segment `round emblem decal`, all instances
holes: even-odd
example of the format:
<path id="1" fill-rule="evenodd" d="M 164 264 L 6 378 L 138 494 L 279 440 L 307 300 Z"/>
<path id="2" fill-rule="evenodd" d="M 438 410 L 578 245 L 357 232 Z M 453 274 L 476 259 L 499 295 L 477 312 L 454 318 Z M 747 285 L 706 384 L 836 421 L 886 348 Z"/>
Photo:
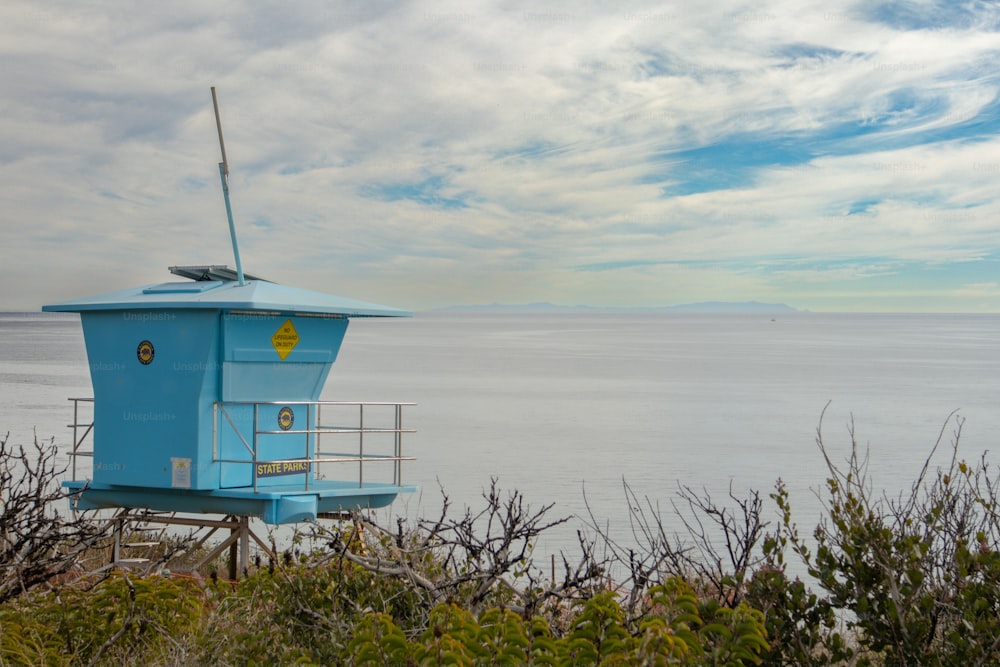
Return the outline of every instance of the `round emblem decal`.
<path id="1" fill-rule="evenodd" d="M 137 346 L 137 357 L 140 363 L 144 365 L 148 365 L 153 361 L 155 354 L 154 346 L 149 340 L 144 340 Z"/>
<path id="2" fill-rule="evenodd" d="M 294 423 L 294 414 L 291 408 L 285 405 L 278 413 L 278 425 L 281 430 L 290 430 Z"/>

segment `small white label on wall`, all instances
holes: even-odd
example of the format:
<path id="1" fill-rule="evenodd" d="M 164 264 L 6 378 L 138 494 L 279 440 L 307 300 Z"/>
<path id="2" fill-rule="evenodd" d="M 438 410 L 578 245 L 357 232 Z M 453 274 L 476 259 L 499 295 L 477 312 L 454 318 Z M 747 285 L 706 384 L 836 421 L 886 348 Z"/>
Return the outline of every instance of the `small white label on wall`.
<path id="1" fill-rule="evenodd" d="M 171 457 L 172 469 L 172 487 L 177 488 L 191 488 L 191 458 L 179 458 Z"/>

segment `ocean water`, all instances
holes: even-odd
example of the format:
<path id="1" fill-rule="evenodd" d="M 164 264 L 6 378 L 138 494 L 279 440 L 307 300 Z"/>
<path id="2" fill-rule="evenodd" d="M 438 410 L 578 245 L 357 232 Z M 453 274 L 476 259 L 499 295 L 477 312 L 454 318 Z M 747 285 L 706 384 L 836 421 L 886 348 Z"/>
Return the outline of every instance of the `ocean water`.
<path id="1" fill-rule="evenodd" d="M 1000 315 L 897 315 L 843 314 L 731 315 L 597 312 L 493 313 L 448 311 L 419 314 L 411 320 L 354 319 L 321 397 L 330 400 L 413 401 L 404 418 L 416 431 L 403 442 L 415 460 L 404 467 L 404 481 L 421 486 L 418 493 L 400 497 L 390 511 L 411 516 L 432 516 L 440 509 L 442 488 L 456 509 L 482 506 L 481 495 L 494 477 L 502 490 L 518 489 L 535 509 L 554 502 L 550 517 L 578 517 L 540 537 L 536 555 L 575 550 L 575 532 L 590 513 L 624 543 L 632 539 L 623 484 L 661 510 L 666 526 L 680 529 L 670 510 L 680 485 L 706 491 L 722 504 L 730 490 L 739 498 L 756 489 L 766 497 L 780 477 L 788 487 L 799 526 L 809 533 L 821 509 L 815 493 L 827 475 L 816 441 L 821 415 L 823 440 L 835 462 L 849 455 L 851 423 L 859 442 L 868 448 L 872 481 L 891 495 L 908 488 L 944 428 L 942 462 L 959 419 L 964 420 L 959 453 L 970 461 L 1000 447 Z M 74 314 L 0 314 L 0 431 L 16 441 L 29 441 L 34 431 L 65 449 L 70 443 L 71 396 L 90 396 L 88 368 L 79 321 Z M 768 501 L 765 517 L 775 519 L 774 506 Z"/>

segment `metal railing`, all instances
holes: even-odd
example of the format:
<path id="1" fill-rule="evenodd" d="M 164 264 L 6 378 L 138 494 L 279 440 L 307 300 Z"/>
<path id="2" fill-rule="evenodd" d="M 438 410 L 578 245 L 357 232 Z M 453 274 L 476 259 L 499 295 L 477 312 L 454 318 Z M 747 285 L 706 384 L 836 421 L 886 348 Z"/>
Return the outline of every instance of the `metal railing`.
<path id="1" fill-rule="evenodd" d="M 214 462 L 253 465 L 253 489 L 257 490 L 257 465 L 288 465 L 304 473 L 304 489 L 308 491 L 310 480 L 322 480 L 326 466 L 356 464 L 358 488 L 364 485 L 366 465 L 392 464 L 392 485 L 402 486 L 402 462 L 412 460 L 416 457 L 403 456 L 403 434 L 416 432 L 403 426 L 403 407 L 414 403 L 317 401 L 306 402 L 218 402 L 214 404 L 212 441 Z M 72 436 L 73 445 L 70 453 L 72 480 L 78 480 L 77 457 L 94 457 L 93 446 L 87 451 L 82 448 L 94 429 L 93 398 L 69 398 L 73 405 Z M 274 429 L 261 427 L 260 411 L 262 406 L 305 408 L 305 428 Z M 302 456 L 267 458 L 261 456 L 262 437 L 279 436 L 290 439 L 290 444 L 280 448 L 291 453 L 299 446 Z M 228 427 L 248 454 L 246 458 L 220 458 L 220 437 Z M 227 409 L 233 406 L 252 406 L 252 421 L 240 426 Z M 330 448 L 331 440 L 341 445 L 337 451 Z M 353 436 L 354 446 L 343 444 Z M 89 412 L 80 404 L 92 404 Z M 297 436 L 302 439 L 298 445 L 293 439 Z M 335 417 L 337 424 L 329 422 Z"/>
<path id="2" fill-rule="evenodd" d="M 357 464 L 357 487 L 363 487 L 367 466 L 374 464 L 392 464 L 392 485 L 402 486 L 402 462 L 415 459 L 403 455 L 403 434 L 416 432 L 403 427 L 403 407 L 414 403 L 318 401 L 278 402 L 229 401 L 215 403 L 213 423 L 213 462 L 252 465 L 253 489 L 257 490 L 261 470 L 279 470 L 278 475 L 304 474 L 304 490 L 309 490 L 310 480 L 324 479 L 324 466 Z M 262 426 L 261 411 L 266 406 L 276 410 L 305 408 L 305 428 L 277 428 Z M 220 439 L 227 430 L 237 438 L 248 458 L 222 457 Z M 291 455 L 268 459 L 261 451 L 265 438 L 271 439 L 268 449 L 274 449 L 275 436 L 290 440 L 286 446 L 283 442 L 280 450 Z M 253 412 L 250 421 L 233 416 L 236 406 L 249 406 Z M 329 448 L 331 441 L 339 443 L 336 449 Z"/>
<path id="3" fill-rule="evenodd" d="M 80 403 L 88 403 L 93 404 L 94 398 L 69 398 L 73 403 L 73 422 L 67 426 L 72 429 L 72 447 L 69 457 L 71 461 L 72 481 L 78 480 L 77 473 L 77 456 L 93 458 L 93 450 L 81 451 L 84 441 L 94 430 L 93 407 L 89 410 L 90 416 L 89 421 L 82 417 Z"/>

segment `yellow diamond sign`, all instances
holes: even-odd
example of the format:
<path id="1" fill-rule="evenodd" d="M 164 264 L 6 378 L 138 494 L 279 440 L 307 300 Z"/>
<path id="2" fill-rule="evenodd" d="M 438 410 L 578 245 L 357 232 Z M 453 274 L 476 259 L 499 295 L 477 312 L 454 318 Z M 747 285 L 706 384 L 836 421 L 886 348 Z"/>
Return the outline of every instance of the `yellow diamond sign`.
<path id="1" fill-rule="evenodd" d="M 272 344 L 281 359 L 284 360 L 290 354 L 292 350 L 299 341 L 299 336 L 295 328 L 291 319 L 287 319 L 273 335 L 271 339 Z"/>

